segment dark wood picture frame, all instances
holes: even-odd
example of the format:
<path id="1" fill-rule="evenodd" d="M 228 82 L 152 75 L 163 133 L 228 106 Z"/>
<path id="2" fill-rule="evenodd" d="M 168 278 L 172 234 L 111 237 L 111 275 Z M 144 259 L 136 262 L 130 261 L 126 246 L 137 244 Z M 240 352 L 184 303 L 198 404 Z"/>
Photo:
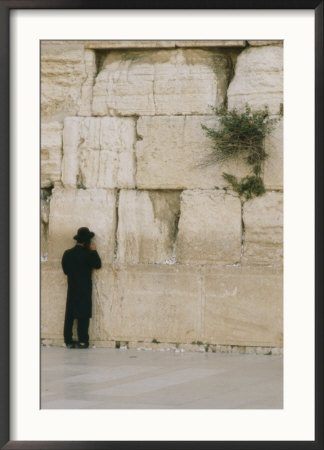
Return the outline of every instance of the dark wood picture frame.
<path id="1" fill-rule="evenodd" d="M 178 447 L 182 446 L 187 449 L 202 448 L 225 449 L 324 449 L 323 430 L 323 353 L 323 274 L 322 257 L 324 253 L 323 244 L 323 155 L 324 151 L 323 142 L 323 22 L 324 0 L 262 0 L 258 1 L 248 0 L 222 0 L 215 2 L 207 0 L 181 2 L 166 0 L 162 2 L 143 0 L 121 0 L 117 3 L 101 0 L 0 0 L 0 170 L 0 203 L 1 209 L 0 220 L 1 246 L 0 259 L 0 322 L 0 373 L 1 377 L 0 390 L 0 447 L 6 449 L 125 449 L 131 448 L 156 449 Z M 9 312 L 10 223 L 9 219 L 10 213 L 9 181 L 10 156 L 9 115 L 10 111 L 9 94 L 9 58 L 10 54 L 9 29 L 10 11 L 17 9 L 293 9 L 314 10 L 315 14 L 315 228 L 315 352 L 315 441 L 203 441 L 197 442 L 139 441 L 10 441 L 10 404 L 9 393 L 10 387 Z"/>

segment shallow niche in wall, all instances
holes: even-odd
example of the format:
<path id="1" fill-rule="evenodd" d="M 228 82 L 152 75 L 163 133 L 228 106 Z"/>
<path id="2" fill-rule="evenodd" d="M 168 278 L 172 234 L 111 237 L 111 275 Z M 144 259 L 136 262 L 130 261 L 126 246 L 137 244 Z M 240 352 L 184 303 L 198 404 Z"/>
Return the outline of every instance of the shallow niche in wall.
<path id="1" fill-rule="evenodd" d="M 95 50 L 96 74 L 93 91 L 92 113 L 97 116 L 118 115 L 126 116 L 139 115 L 171 115 L 210 114 L 209 105 L 220 106 L 226 99 L 228 85 L 234 73 L 234 67 L 237 56 L 244 48 L 228 48 L 214 47 L 212 48 L 175 48 Z"/>

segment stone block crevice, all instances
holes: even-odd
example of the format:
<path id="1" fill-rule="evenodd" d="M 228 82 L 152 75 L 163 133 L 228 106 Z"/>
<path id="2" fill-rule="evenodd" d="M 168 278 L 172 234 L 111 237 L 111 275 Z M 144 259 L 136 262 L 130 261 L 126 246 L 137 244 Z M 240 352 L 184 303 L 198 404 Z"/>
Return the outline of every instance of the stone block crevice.
<path id="1" fill-rule="evenodd" d="M 239 263 L 241 264 L 244 253 L 245 235 L 245 231 L 244 212 L 244 203 L 245 203 L 241 198 L 240 202 L 241 200 L 241 250 Z"/>
<path id="2" fill-rule="evenodd" d="M 115 208 L 115 222 L 114 241 L 114 254 L 113 259 L 114 257 L 114 263 L 117 259 L 118 247 L 118 235 L 119 215 L 119 203 L 120 193 L 120 189 L 116 189 L 115 192 L 116 192 L 116 196 L 115 203 L 116 201 Z"/>
<path id="3" fill-rule="evenodd" d="M 51 187 L 41 189 L 40 204 L 41 231 L 41 262 L 47 262 L 47 252 L 49 233 L 49 225 L 50 207 L 52 192 L 54 185 L 50 186 Z"/>

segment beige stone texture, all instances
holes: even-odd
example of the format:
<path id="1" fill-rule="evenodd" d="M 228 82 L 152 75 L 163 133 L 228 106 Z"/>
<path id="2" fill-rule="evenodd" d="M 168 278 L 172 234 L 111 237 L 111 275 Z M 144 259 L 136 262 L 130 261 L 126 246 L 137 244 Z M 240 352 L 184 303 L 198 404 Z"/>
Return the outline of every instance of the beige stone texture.
<path id="1" fill-rule="evenodd" d="M 41 188 L 51 187 L 56 182 L 60 181 L 61 175 L 62 146 L 62 124 L 58 122 L 41 123 Z"/>
<path id="2" fill-rule="evenodd" d="M 118 284 L 116 279 L 117 273 L 113 266 L 108 264 L 103 264 L 101 269 L 93 271 L 92 279 L 93 283 L 92 304 L 92 318 L 89 329 L 90 341 L 96 341 L 96 345 L 100 346 L 99 341 L 115 341 L 115 337 L 111 332 L 112 321 L 115 319 L 112 313 L 112 310 L 116 302 L 118 303 L 120 300 L 117 289 Z M 101 248 L 98 247 L 98 251 L 101 256 Z"/>
<path id="3" fill-rule="evenodd" d="M 280 45 L 282 46 L 284 41 L 282 40 L 248 40 L 248 44 L 251 46 L 259 46 L 276 45 Z"/>
<path id="4" fill-rule="evenodd" d="M 96 307 L 100 314 L 97 319 L 98 334 L 102 340 L 132 341 L 140 341 L 151 342 L 154 338 L 162 342 L 178 342 L 189 343 L 197 339 L 197 331 L 200 327 L 201 315 L 201 294 L 200 273 L 195 269 L 183 266 L 147 265 L 136 265 L 113 269 L 105 267 L 96 273 L 99 281 L 96 286 L 97 292 L 97 299 Z"/>
<path id="5" fill-rule="evenodd" d="M 144 350 L 163 351 L 169 351 L 174 348 L 176 348 L 174 344 L 168 342 L 158 343 L 153 342 L 153 338 L 151 342 L 147 342 L 127 341 L 127 348 L 132 349 Z"/>
<path id="6" fill-rule="evenodd" d="M 161 48 L 175 48 L 177 42 L 173 40 L 98 40 L 93 40 L 91 41 L 84 41 L 85 48 L 102 50 L 121 49 L 141 49 L 152 48 L 156 49 Z"/>
<path id="7" fill-rule="evenodd" d="M 40 236 L 41 234 L 40 244 L 41 262 L 45 262 L 47 259 L 47 247 L 48 243 L 47 234 L 47 226 L 41 220 L 40 227 Z"/>
<path id="8" fill-rule="evenodd" d="M 67 290 L 67 277 L 65 276 L 59 263 L 47 263 L 42 265 L 41 276 L 41 337 L 43 341 L 50 340 L 49 344 L 56 345 L 62 345 L 64 341 L 63 336 L 63 331 Z M 92 318 L 90 322 L 89 331 L 90 340 L 92 345 L 103 346 L 100 338 L 100 319 L 98 325 L 98 320 L 102 317 L 100 313 L 100 301 L 98 302 L 97 290 L 98 276 L 101 270 L 93 270 L 92 314 Z M 75 320 L 73 328 L 73 339 L 77 340 L 77 324 Z M 104 343 L 104 347 L 111 347 L 109 340 Z M 108 278 L 106 282 L 110 281 Z"/>
<path id="9" fill-rule="evenodd" d="M 116 346 L 116 342 L 114 341 L 110 341 L 94 340 L 91 335 L 91 329 L 93 329 L 93 320 L 91 320 L 90 323 L 89 329 L 90 345 L 95 348 L 115 348 Z"/>
<path id="10" fill-rule="evenodd" d="M 282 312 L 283 192 L 283 119 L 264 143 L 269 156 L 264 164 L 263 173 L 267 194 L 243 204 L 243 230 L 240 199 L 227 187 L 222 175 L 224 171 L 242 177 L 249 173 L 249 167 L 242 161 L 229 161 L 207 165 L 213 145 L 200 124 L 217 129 L 219 123 L 210 106 L 220 105 L 227 97 L 229 107 L 242 108 L 248 102 L 254 110 L 268 105 L 271 114 L 278 114 L 282 98 L 282 77 L 283 55 L 282 41 L 174 41 L 41 41 L 41 199 L 40 203 L 41 241 L 41 338 L 45 345 L 62 345 L 67 281 L 60 264 L 63 252 L 76 244 L 73 238 L 80 226 L 87 226 L 97 234 L 94 239 L 103 263 L 102 269 L 93 272 L 93 317 L 90 323 L 90 341 L 95 346 L 151 349 L 157 351 L 198 351 L 267 354 L 282 354 Z"/>
<path id="11" fill-rule="evenodd" d="M 283 119 L 281 119 L 274 130 L 270 135 L 265 138 L 265 151 L 269 155 L 264 164 L 264 182 L 266 189 L 283 189 L 283 161 L 284 157 L 283 150 Z"/>
<path id="12" fill-rule="evenodd" d="M 119 195 L 118 224 L 118 233 L 117 233 L 118 245 L 117 260 L 122 263 L 166 263 L 171 260 L 173 255 L 176 236 L 176 229 L 180 207 L 180 193 L 168 191 L 163 192 L 157 191 L 148 191 L 122 190 Z"/>
<path id="13" fill-rule="evenodd" d="M 40 245 L 41 243 L 41 261 L 43 262 L 47 260 L 48 244 L 48 227 L 49 223 L 50 203 L 50 196 L 46 190 L 41 190 L 40 207 L 40 222 L 41 240 Z"/>
<path id="14" fill-rule="evenodd" d="M 65 250 L 74 246 L 75 244 L 73 237 L 76 233 L 78 228 L 85 226 L 95 233 L 94 243 L 96 244 L 103 262 L 108 263 L 112 262 L 114 253 L 116 220 L 116 204 L 114 191 L 102 190 L 66 189 L 54 188 L 50 206 L 49 229 L 49 261 L 52 262 L 60 261 Z"/>
<path id="15" fill-rule="evenodd" d="M 75 117 L 69 117 L 64 120 L 63 143 L 64 152 L 62 166 L 62 180 L 65 187 L 98 188 L 130 188 L 135 186 L 135 152 L 134 148 L 136 137 L 134 120 L 130 118 L 109 117 L 99 118 L 89 117 L 85 118 Z"/>
<path id="16" fill-rule="evenodd" d="M 67 290 L 67 281 L 59 263 L 51 264 L 47 263 L 41 265 L 41 339 L 59 339 L 63 341 L 63 330 L 65 310 Z"/>
<path id="17" fill-rule="evenodd" d="M 172 40 L 154 40 L 156 41 L 148 40 L 105 40 L 97 41 L 84 41 L 85 48 L 102 50 L 119 49 L 154 48 L 165 48 L 188 47 L 243 47 L 246 45 L 246 41 L 242 40 L 180 40 L 176 41 Z"/>
<path id="18" fill-rule="evenodd" d="M 243 264 L 281 266 L 283 263 L 283 194 L 280 192 L 267 192 L 266 194 L 245 203 L 243 210 L 243 218 L 245 226 L 245 233 L 243 259 Z"/>
<path id="19" fill-rule="evenodd" d="M 180 40 L 176 41 L 176 46 L 179 47 L 193 47 L 191 48 L 198 47 L 245 47 L 246 45 L 246 41 L 242 40 L 195 40 L 197 41 L 191 40 Z"/>
<path id="20" fill-rule="evenodd" d="M 179 229 L 177 241 L 177 261 L 180 263 L 191 264 L 235 264 L 240 260 L 241 248 L 241 204 L 239 199 L 230 194 L 215 190 L 195 190 L 193 191 L 184 191 L 181 196 L 181 213 L 179 223 Z"/>
<path id="21" fill-rule="evenodd" d="M 175 49 L 177 50 L 133 51 L 118 51 L 109 53 L 103 63 L 102 69 L 98 74 L 93 91 L 93 114 L 98 116 L 113 115 L 136 115 L 209 114 L 210 110 L 209 105 L 218 106 L 224 101 L 229 78 L 232 68 L 231 59 L 220 52 L 197 49 Z"/>
<path id="22" fill-rule="evenodd" d="M 227 93 L 228 95 L 228 106 L 230 109 L 235 108 L 242 109 L 247 103 L 254 109 L 262 109 L 267 105 L 271 114 L 279 114 L 280 106 L 283 102 L 283 48 L 279 46 L 270 46 L 250 47 L 246 49 L 238 56 L 235 71 L 235 75 L 229 86 Z"/>
<path id="23" fill-rule="evenodd" d="M 85 63 L 84 54 L 84 48 L 83 44 L 77 41 L 73 42 L 55 41 L 43 41 L 41 44 L 41 111 L 43 120 L 57 120 L 62 121 L 66 115 L 76 115 L 80 109 L 82 88 L 83 84 L 88 82 L 89 76 L 89 70 Z"/>
<path id="24" fill-rule="evenodd" d="M 225 345 L 268 346 L 281 347 L 283 342 L 283 326 L 282 322 L 283 310 L 283 272 L 267 268 L 253 268 L 231 267 L 225 268 L 213 267 L 206 268 L 205 295 L 204 335 L 201 340 L 207 342 Z"/>
<path id="25" fill-rule="evenodd" d="M 191 344 L 180 344 L 178 348 L 179 348 L 180 352 L 182 349 L 183 351 L 198 352 L 205 351 L 205 347 L 203 345 Z"/>
<path id="26" fill-rule="evenodd" d="M 174 349 L 192 351 L 206 351 L 206 344 L 217 345 L 216 352 L 242 352 L 242 348 L 236 349 L 230 346 L 255 346 L 253 352 L 268 353 L 272 347 L 282 347 L 282 272 L 267 268 L 217 267 L 213 266 L 200 270 L 187 266 L 138 265 L 117 267 L 106 265 L 101 269 L 93 272 L 93 315 L 90 325 L 90 340 L 93 345 L 114 347 L 113 342 L 118 341 L 128 346 L 127 341 L 138 342 L 128 347 L 166 349 L 165 343 L 174 343 L 167 346 Z M 67 281 L 59 263 L 42 265 L 41 284 L 41 339 L 62 340 L 67 285 Z M 164 344 L 152 344 L 153 338 Z M 205 345 L 191 345 L 201 340 Z"/>
<path id="27" fill-rule="evenodd" d="M 137 132 L 141 139 L 136 142 L 137 171 L 137 187 L 143 189 L 192 189 L 201 188 L 210 189 L 216 187 L 225 187 L 227 184 L 222 175 L 224 171 L 238 176 L 245 176 L 249 171 L 249 167 L 242 161 L 235 160 L 209 165 L 205 165 L 212 150 L 213 143 L 206 135 L 201 126 L 203 124 L 212 128 L 217 128 L 218 122 L 216 116 L 172 116 L 170 117 L 140 117 L 137 123 Z"/>
<path id="28" fill-rule="evenodd" d="M 84 49 L 84 65 L 86 77 L 81 87 L 81 92 L 80 107 L 77 115 L 84 116 L 91 116 L 92 102 L 93 86 L 95 82 L 95 77 L 97 72 L 96 59 L 96 55 L 94 50 Z"/>

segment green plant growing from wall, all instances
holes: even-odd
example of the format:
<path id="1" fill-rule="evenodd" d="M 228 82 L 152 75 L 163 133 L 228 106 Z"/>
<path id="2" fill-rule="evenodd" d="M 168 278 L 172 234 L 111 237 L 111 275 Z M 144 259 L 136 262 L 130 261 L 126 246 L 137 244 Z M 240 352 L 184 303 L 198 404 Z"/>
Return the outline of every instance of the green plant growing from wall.
<path id="1" fill-rule="evenodd" d="M 212 108 L 219 120 L 219 128 L 215 129 L 202 125 L 203 129 L 214 144 L 211 152 L 203 165 L 209 166 L 214 164 L 221 163 L 229 159 L 238 158 L 243 158 L 251 170 L 250 174 L 240 179 L 233 175 L 228 173 L 223 173 L 223 177 L 238 195 L 243 202 L 266 193 L 262 177 L 262 164 L 269 155 L 265 152 L 264 143 L 264 138 L 272 132 L 276 124 L 281 118 L 271 118 L 267 107 L 262 110 L 252 111 L 249 105 L 246 105 L 245 110 L 241 113 L 235 109 L 227 110 L 225 106 L 218 108 Z M 281 104 L 279 115 L 283 115 L 282 105 Z"/>

